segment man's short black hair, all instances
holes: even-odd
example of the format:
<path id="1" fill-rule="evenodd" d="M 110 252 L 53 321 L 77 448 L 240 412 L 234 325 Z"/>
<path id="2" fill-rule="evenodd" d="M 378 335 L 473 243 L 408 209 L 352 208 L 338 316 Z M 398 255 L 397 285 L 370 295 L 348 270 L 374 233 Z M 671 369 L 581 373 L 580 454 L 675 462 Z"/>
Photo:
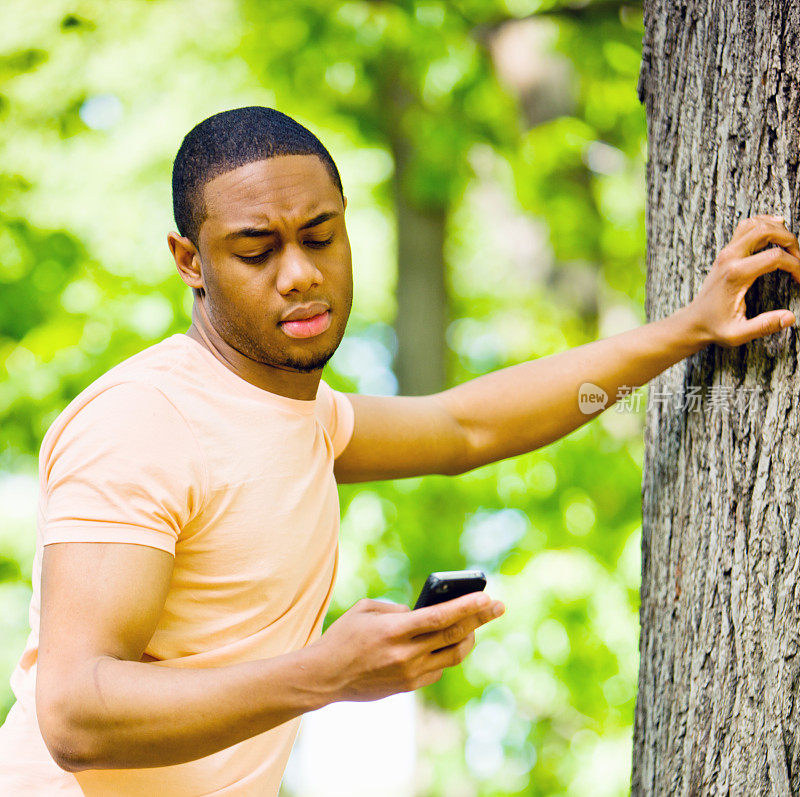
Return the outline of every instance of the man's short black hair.
<path id="1" fill-rule="evenodd" d="M 172 178 L 173 206 L 176 225 L 180 235 L 189 238 L 197 247 L 199 230 L 205 217 L 203 194 L 204 185 L 213 178 L 251 162 L 284 155 L 315 155 L 319 157 L 339 191 L 343 190 L 338 170 L 329 152 L 314 134 L 289 116 L 272 108 L 257 106 L 249 106 L 217 113 L 197 124 L 185 137 L 174 160 Z"/>

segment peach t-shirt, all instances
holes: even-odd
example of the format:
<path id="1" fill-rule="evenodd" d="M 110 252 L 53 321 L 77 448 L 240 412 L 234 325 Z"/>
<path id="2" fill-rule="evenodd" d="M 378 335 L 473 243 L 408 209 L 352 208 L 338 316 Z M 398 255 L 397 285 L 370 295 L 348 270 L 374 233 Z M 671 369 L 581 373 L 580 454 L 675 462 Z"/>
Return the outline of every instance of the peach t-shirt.
<path id="1" fill-rule="evenodd" d="M 300 648 L 319 637 L 337 570 L 339 507 L 332 462 L 350 440 L 354 422 L 350 400 L 321 381 L 315 401 L 296 400 L 267 392 L 236 376 L 195 340 L 178 333 L 128 359 L 102 376 L 72 401 L 47 431 L 40 453 L 40 502 L 28 641 L 10 681 L 17 699 L 0 731 L 0 793 L 4 795 L 157 795 L 185 797 L 277 794 L 300 718 L 206 757 L 178 765 L 142 769 L 65 772 L 54 763 L 39 733 L 34 704 L 40 601 L 41 558 L 44 544 L 68 541 L 137 543 L 174 554 L 174 571 L 162 614 L 146 651 L 147 666 L 211 667 L 270 657 Z"/>

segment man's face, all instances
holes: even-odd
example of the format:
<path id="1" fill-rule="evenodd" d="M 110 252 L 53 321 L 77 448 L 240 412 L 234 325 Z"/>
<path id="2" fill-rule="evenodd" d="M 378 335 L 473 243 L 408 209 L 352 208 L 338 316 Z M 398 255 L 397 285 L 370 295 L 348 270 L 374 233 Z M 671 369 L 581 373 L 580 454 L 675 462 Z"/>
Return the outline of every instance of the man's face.
<path id="1" fill-rule="evenodd" d="M 206 216 L 200 228 L 198 242 L 205 293 L 203 300 L 212 325 L 225 342 L 249 358 L 280 369 L 306 372 L 320 369 L 333 354 L 343 337 L 352 302 L 352 256 L 344 221 L 344 202 L 322 161 L 316 155 L 290 155 L 253 162 L 214 178 L 204 186 Z"/>

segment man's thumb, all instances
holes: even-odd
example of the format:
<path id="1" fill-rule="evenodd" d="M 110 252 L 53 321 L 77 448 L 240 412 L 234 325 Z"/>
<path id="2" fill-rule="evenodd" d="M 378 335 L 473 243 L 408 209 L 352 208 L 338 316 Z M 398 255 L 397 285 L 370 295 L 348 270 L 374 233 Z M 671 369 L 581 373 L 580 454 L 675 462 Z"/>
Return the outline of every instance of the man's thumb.
<path id="1" fill-rule="evenodd" d="M 746 342 L 775 333 L 795 323 L 796 319 L 792 312 L 784 309 L 765 312 L 753 318 L 746 321 L 743 326 L 742 344 Z"/>

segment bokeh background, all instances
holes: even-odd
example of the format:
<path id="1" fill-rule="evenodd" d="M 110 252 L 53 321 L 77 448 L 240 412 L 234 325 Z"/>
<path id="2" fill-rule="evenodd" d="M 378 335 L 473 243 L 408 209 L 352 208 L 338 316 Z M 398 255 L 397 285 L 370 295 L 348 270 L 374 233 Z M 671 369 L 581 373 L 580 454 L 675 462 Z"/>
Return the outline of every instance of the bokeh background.
<path id="1" fill-rule="evenodd" d="M 337 389 L 381 394 L 431 392 L 524 360 L 542 357 L 643 323 L 645 119 L 636 92 L 642 33 L 641 5 L 600 0 L 573 4 L 534 0 L 5 0 L 0 8 L 0 636 L 0 719 L 14 700 L 7 680 L 26 639 L 37 494 L 37 453 L 44 431 L 73 396 L 110 367 L 144 347 L 188 327 L 191 293 L 178 278 L 165 243 L 171 220 L 171 162 L 184 134 L 203 117 L 227 108 L 255 104 L 277 106 L 311 128 L 330 149 L 342 172 L 354 258 L 355 302 L 348 333 L 325 375 Z M 478 565 L 489 573 L 490 592 L 508 604 L 506 615 L 482 631 L 471 658 L 429 689 L 374 704 L 343 704 L 307 716 L 281 793 L 289 797 L 377 794 L 390 796 L 627 795 L 637 669 L 642 416 L 611 410 L 563 440 L 538 451 L 454 478 L 432 477 L 342 487 L 341 569 L 328 623 L 362 596 L 412 603 L 428 571 Z"/>

